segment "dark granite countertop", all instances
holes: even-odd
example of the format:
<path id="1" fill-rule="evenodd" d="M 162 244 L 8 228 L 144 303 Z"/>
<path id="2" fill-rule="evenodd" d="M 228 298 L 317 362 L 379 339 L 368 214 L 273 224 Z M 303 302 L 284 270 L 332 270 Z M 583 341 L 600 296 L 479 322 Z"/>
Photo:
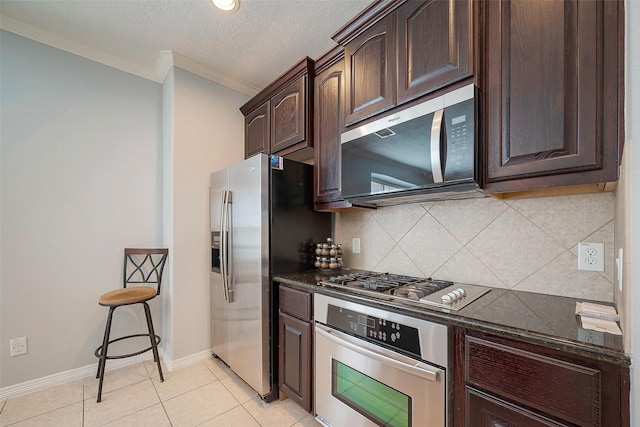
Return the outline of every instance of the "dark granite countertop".
<path id="1" fill-rule="evenodd" d="M 586 300 L 573 298 L 494 288 L 487 294 L 457 312 L 453 312 L 435 307 L 415 307 L 399 306 L 390 301 L 381 300 L 352 293 L 347 290 L 331 288 L 317 285 L 319 281 L 344 273 L 344 271 L 309 270 L 304 272 L 277 275 L 273 280 L 285 284 L 374 306 L 453 326 L 468 328 L 564 351 L 582 356 L 626 366 L 630 364 L 629 358 L 624 352 L 622 336 L 614 335 L 582 328 L 580 318 L 575 315 L 575 302 Z"/>

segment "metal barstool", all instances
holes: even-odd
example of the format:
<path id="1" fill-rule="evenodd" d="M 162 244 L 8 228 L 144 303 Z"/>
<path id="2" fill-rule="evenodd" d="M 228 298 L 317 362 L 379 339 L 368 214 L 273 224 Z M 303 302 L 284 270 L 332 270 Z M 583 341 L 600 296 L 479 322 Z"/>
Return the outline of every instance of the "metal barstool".
<path id="1" fill-rule="evenodd" d="M 143 249 L 125 248 L 124 253 L 123 288 L 105 293 L 100 297 L 99 304 L 103 306 L 109 307 L 109 311 L 104 334 L 103 344 L 95 350 L 95 356 L 99 358 L 98 370 L 96 377 L 100 379 L 97 397 L 97 402 L 101 402 L 101 397 L 106 363 L 106 359 L 120 359 L 135 356 L 150 350 L 153 351 L 154 360 L 157 364 L 160 380 L 164 381 L 157 347 L 161 339 L 154 331 L 150 310 L 147 302 L 160 294 L 162 274 L 168 254 L 168 249 Z M 149 333 L 130 335 L 110 340 L 110 332 L 113 313 L 117 307 L 135 304 L 143 304 Z M 108 355 L 108 348 L 111 343 L 127 339 L 148 336 L 151 344 L 148 348 L 132 353 L 121 355 Z"/>

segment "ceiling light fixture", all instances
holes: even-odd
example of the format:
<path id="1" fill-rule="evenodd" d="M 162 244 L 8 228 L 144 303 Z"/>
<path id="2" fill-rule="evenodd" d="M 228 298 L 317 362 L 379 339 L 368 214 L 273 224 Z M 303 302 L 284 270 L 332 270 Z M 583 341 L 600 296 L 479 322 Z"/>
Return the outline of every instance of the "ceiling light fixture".
<path id="1" fill-rule="evenodd" d="M 212 0 L 213 4 L 218 8 L 224 11 L 229 12 L 234 12 L 238 10 L 239 6 L 239 0 Z"/>

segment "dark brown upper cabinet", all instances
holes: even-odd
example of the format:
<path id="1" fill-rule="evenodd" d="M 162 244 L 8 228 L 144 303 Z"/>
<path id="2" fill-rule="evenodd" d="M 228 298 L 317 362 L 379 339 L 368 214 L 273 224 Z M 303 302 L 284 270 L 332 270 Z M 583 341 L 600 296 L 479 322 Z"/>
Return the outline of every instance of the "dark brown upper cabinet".
<path id="1" fill-rule="evenodd" d="M 343 128 L 343 117 L 345 82 L 344 59 L 344 52 L 341 46 L 338 46 L 315 61 L 314 98 L 314 183 L 315 193 L 314 198 L 316 210 L 326 210 L 331 211 L 351 207 L 349 203 L 343 200 L 341 194 L 341 149 L 340 138 Z"/>
<path id="2" fill-rule="evenodd" d="M 270 109 L 269 100 L 248 114 L 245 118 L 245 159 L 259 153 L 269 152 L 270 130 Z"/>
<path id="3" fill-rule="evenodd" d="M 312 118 L 311 120 L 313 92 L 311 75 L 313 75 L 313 62 L 310 58 L 306 57 L 288 70 L 240 108 L 245 118 L 245 158 L 261 152 L 269 154 L 286 155 L 305 148 L 313 147 Z"/>
<path id="4" fill-rule="evenodd" d="M 271 100 L 271 116 L 273 117 L 271 131 L 271 152 L 275 153 L 305 140 L 306 136 L 305 124 L 307 119 L 306 114 L 305 102 L 307 81 L 309 77 L 306 74 L 299 77 L 274 96 Z"/>
<path id="5" fill-rule="evenodd" d="M 396 79 L 395 68 L 395 52 L 394 15 L 389 15 L 361 34 L 345 46 L 345 66 L 348 92 L 345 115 L 345 125 L 350 125 L 383 111 L 387 110 L 395 105 L 395 83 Z"/>
<path id="6" fill-rule="evenodd" d="M 397 100 L 398 104 L 411 100 L 457 81 L 473 75 L 473 51 L 472 2 L 456 0 L 430 0 L 428 1 L 409 1 L 397 10 L 397 55 L 398 59 Z"/>
<path id="7" fill-rule="evenodd" d="M 345 100 L 344 123 L 346 127 L 473 75 L 473 3 L 469 0 L 439 0 L 417 1 L 377 0 L 332 36 L 334 40 L 345 47 Z"/>
<path id="8" fill-rule="evenodd" d="M 622 3 L 617 1 L 579 1 L 543 2 L 536 0 L 484 2 L 484 79 L 483 83 L 486 163 L 485 191 L 496 193 L 615 181 L 618 177 L 618 164 L 623 130 L 620 104 L 623 39 L 621 35 Z"/>

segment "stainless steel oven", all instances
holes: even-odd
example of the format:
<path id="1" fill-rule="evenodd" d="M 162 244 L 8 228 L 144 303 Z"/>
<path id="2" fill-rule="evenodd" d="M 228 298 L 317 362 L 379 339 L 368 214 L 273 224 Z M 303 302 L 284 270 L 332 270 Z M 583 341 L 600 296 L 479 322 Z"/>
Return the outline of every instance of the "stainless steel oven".
<path id="1" fill-rule="evenodd" d="M 452 375 L 448 373 L 450 346 L 447 327 L 424 320 L 320 294 L 314 294 L 315 326 L 315 404 L 317 420 L 326 426 L 337 427 L 390 426 L 396 427 L 449 426 L 450 401 L 447 397 L 451 389 Z"/>

